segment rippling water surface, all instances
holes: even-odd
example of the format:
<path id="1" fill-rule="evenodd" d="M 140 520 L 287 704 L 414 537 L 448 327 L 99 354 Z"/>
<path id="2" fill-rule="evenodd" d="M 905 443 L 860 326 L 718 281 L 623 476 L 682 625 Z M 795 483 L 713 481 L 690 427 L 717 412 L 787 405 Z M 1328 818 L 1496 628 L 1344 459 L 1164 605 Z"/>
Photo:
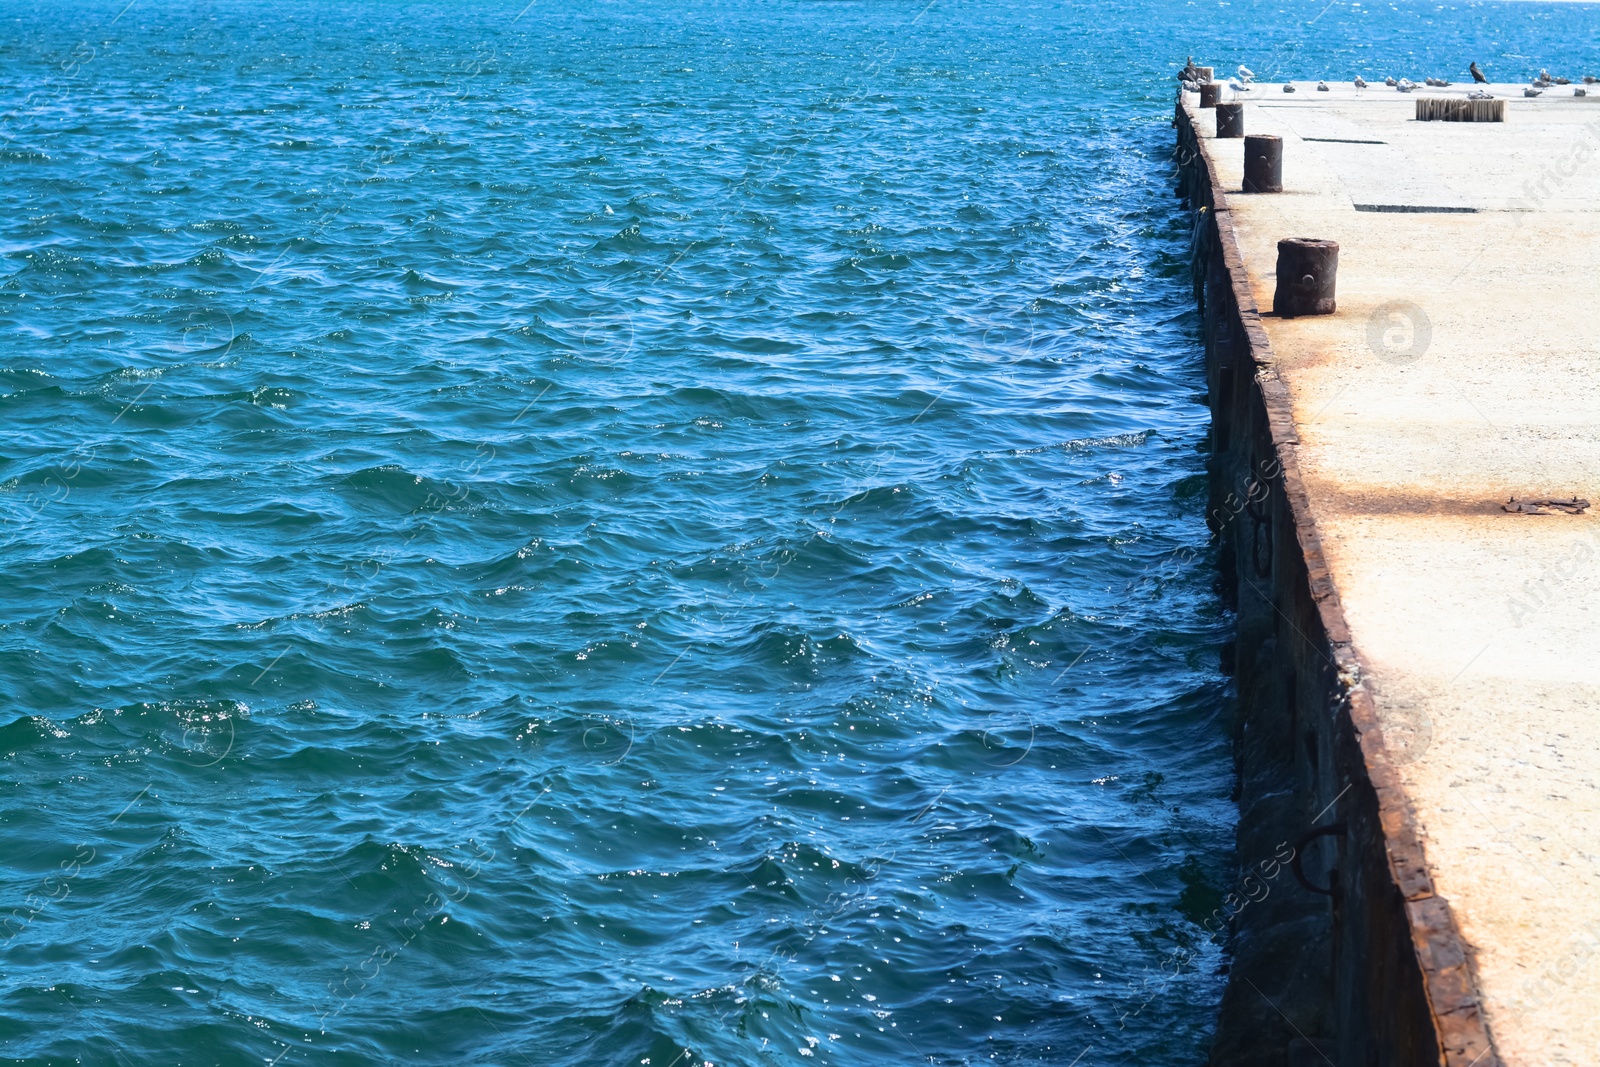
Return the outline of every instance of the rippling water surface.
<path id="1" fill-rule="evenodd" d="M 1187 51 L 1299 73 L 1478 45 L 1503 56 L 1561 26 L 1579 47 L 1583 16 L 1541 7 L 1421 8 L 990 3 L 207 4 L 119 2 L 0 7 L 0 515 L 0 843 L 0 1056 L 14 1063 L 636 1064 L 1195 1063 L 1202 1059 L 1224 958 L 1197 926 L 1225 884 L 1233 813 L 1219 649 L 1229 622 L 1211 593 L 1203 511 L 1205 422 L 1184 221 L 1171 197 L 1170 71 Z"/>

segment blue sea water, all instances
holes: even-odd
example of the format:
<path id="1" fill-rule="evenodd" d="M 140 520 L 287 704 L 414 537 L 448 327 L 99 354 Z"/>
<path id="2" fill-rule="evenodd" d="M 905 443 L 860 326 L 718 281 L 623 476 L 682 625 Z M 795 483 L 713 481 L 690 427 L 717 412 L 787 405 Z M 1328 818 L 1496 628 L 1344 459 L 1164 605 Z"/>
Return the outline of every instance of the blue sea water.
<path id="1" fill-rule="evenodd" d="M 1472 56 L 1507 80 L 1594 54 L 1594 7 L 1533 5 L 712 0 L 463 3 L 114 1 L 0 5 L 0 916 L 0 1061 L 58 1064 L 1194 1064 L 1203 1060 L 1226 958 L 1199 926 L 1228 884 L 1234 805 L 1221 648 L 1231 624 L 1213 592 L 1204 511 L 1206 420 L 1185 219 L 1172 195 L 1171 74 L 1186 56 L 1295 77 L 1461 74 Z"/>

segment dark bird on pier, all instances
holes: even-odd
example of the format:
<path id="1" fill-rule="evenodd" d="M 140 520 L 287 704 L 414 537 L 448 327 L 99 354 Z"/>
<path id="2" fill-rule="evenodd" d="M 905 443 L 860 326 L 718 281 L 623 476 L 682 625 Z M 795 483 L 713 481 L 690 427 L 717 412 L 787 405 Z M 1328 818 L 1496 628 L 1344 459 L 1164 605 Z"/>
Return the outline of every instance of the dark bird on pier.
<path id="1" fill-rule="evenodd" d="M 1283 86 L 1283 92 L 1291 94 L 1297 92 L 1296 88 L 1292 84 L 1286 83 Z"/>
<path id="2" fill-rule="evenodd" d="M 1484 73 L 1479 67 L 1476 61 L 1471 61 L 1469 69 L 1475 83 L 1484 84 L 1488 84 L 1488 80 Z"/>

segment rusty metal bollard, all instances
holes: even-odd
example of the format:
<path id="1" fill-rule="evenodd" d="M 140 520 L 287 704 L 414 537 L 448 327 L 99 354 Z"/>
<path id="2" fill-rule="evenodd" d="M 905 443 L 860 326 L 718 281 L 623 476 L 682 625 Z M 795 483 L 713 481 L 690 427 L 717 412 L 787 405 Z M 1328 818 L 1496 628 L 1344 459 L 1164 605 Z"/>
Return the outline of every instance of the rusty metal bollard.
<path id="1" fill-rule="evenodd" d="M 1273 313 L 1285 318 L 1300 316 L 1332 314 L 1336 311 L 1335 290 L 1339 247 L 1336 241 L 1306 238 L 1289 238 L 1278 241 L 1277 280 L 1273 303 Z"/>
<path id="2" fill-rule="evenodd" d="M 1219 103 L 1215 106 L 1216 122 L 1216 138 L 1239 138 L 1244 136 L 1244 105 L 1240 103 Z"/>
<path id="3" fill-rule="evenodd" d="M 1200 89 L 1200 108 L 1215 108 L 1220 101 L 1222 84 L 1208 81 L 1201 84 Z"/>
<path id="4" fill-rule="evenodd" d="M 1244 168 L 1243 191 L 1247 193 L 1278 193 L 1283 191 L 1283 143 L 1281 138 L 1275 135 L 1247 135 L 1244 139 Z"/>

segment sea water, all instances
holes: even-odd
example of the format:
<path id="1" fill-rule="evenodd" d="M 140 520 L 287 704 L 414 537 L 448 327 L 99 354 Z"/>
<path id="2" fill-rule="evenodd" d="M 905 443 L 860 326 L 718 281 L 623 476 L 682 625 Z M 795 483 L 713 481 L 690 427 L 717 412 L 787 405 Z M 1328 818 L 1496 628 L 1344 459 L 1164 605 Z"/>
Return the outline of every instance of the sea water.
<path id="1" fill-rule="evenodd" d="M 121 0 L 0 7 L 0 755 L 0 1057 L 10 1063 L 635 1065 L 1198 1064 L 1225 977 L 1225 946 L 1203 926 L 1228 887 L 1234 804 L 1221 647 L 1229 633 L 1205 526 L 1207 416 L 1188 266 L 1190 223 L 1172 193 L 1172 75 L 1186 57 L 1278 77 L 1460 76 L 1470 58 L 1505 80 L 1568 64 L 1596 41 L 1591 7 L 1538 5 L 710 0 L 464 3 Z"/>

